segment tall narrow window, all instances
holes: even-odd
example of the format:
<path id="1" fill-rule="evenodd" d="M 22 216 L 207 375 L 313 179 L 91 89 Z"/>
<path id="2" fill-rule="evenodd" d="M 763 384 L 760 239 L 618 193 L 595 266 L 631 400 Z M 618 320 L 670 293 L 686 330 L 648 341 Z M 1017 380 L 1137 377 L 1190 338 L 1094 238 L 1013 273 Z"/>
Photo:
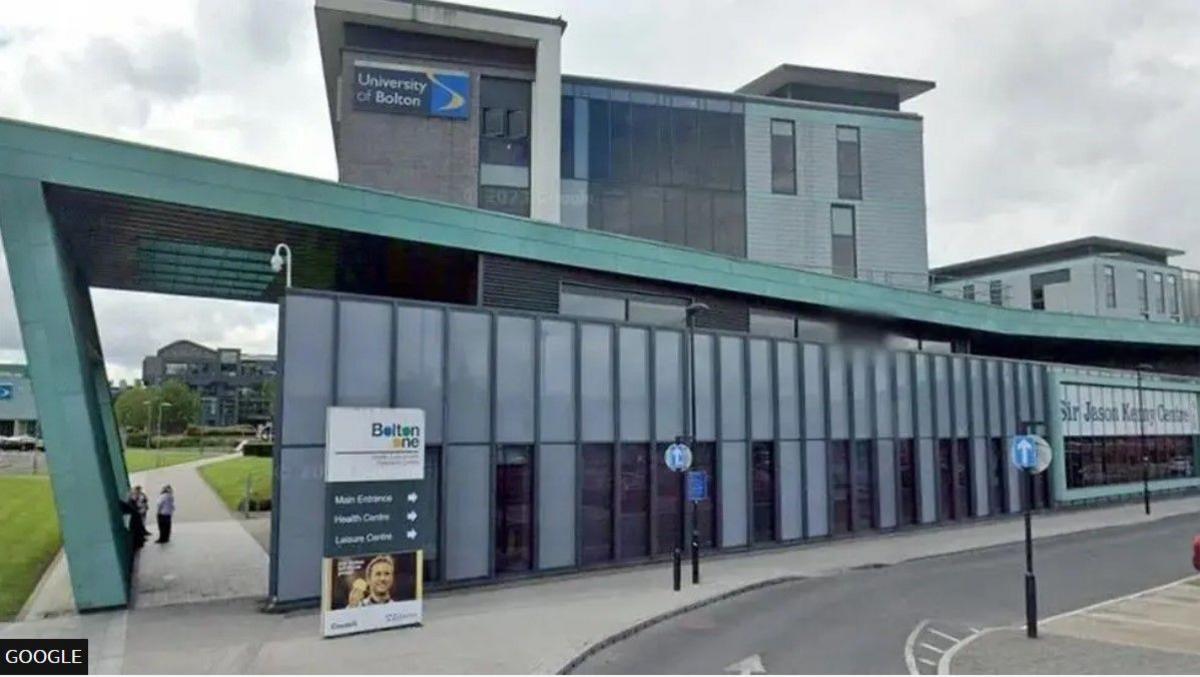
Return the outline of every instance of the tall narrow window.
<path id="1" fill-rule="evenodd" d="M 1142 315 L 1148 318 L 1149 314 L 1149 297 L 1146 270 L 1137 270 L 1137 278 L 1139 301 L 1139 308 Z"/>
<path id="2" fill-rule="evenodd" d="M 1003 285 L 1001 280 L 991 280 L 989 283 L 989 301 L 992 305 L 1001 306 L 1003 305 Z"/>
<path id="3" fill-rule="evenodd" d="M 530 158 L 529 113 L 531 109 L 531 82 L 491 77 L 483 77 L 480 82 L 480 103 L 483 112 L 479 143 L 479 185 L 478 206 L 484 209 L 525 216 L 530 214 Z"/>
<path id="4" fill-rule="evenodd" d="M 971 460 L 972 456 L 969 439 L 957 439 L 955 443 L 954 475 L 955 493 L 955 512 L 959 519 L 969 517 L 974 511 L 974 497 L 973 493 L 974 485 L 972 481 Z"/>
<path id="5" fill-rule="evenodd" d="M 497 572 L 522 571 L 530 569 L 532 564 L 533 508 L 533 478 L 532 447 L 521 445 L 502 445 L 498 451 L 495 479 L 495 551 Z"/>
<path id="6" fill-rule="evenodd" d="M 850 529 L 850 442 L 843 440 L 830 441 L 828 455 L 830 478 L 830 487 L 832 502 L 832 534 L 838 534 L 847 533 Z"/>
<path id="7" fill-rule="evenodd" d="M 1154 276 L 1154 282 L 1156 293 L 1156 312 L 1161 315 L 1166 313 L 1164 278 L 1162 272 L 1157 272 L 1153 274 Z"/>
<path id="8" fill-rule="evenodd" d="M 582 448 L 582 465 L 583 469 L 581 505 L 582 551 L 582 564 L 588 564 L 613 560 L 613 497 L 614 493 L 613 474 L 613 447 L 609 444 L 584 444 Z"/>
<path id="9" fill-rule="evenodd" d="M 914 452 L 914 439 L 903 439 L 898 441 L 898 463 L 899 467 L 898 478 L 900 497 L 899 525 L 902 526 L 915 524 L 918 512 L 917 505 L 915 461 Z"/>
<path id="10" fill-rule="evenodd" d="M 753 530 L 754 542 L 771 542 L 776 539 L 775 526 L 775 479 L 774 446 L 773 442 L 753 442 L 752 457 L 753 477 L 752 481 L 753 497 Z"/>
<path id="11" fill-rule="evenodd" d="M 938 480 L 939 484 L 938 497 L 938 514 L 940 520 L 958 519 L 955 500 L 955 479 L 953 471 L 953 440 L 941 439 L 937 441 Z"/>
<path id="12" fill-rule="evenodd" d="M 1113 266 L 1105 264 L 1103 273 L 1104 277 L 1105 303 L 1107 308 L 1116 308 L 1116 297 L 1115 270 Z"/>
<path id="13" fill-rule="evenodd" d="M 796 195 L 796 166 L 794 122 L 789 120 L 774 120 L 770 120 L 771 147 L 772 193 Z"/>
<path id="14" fill-rule="evenodd" d="M 853 527 L 855 531 L 869 530 L 875 527 L 875 462 L 874 443 L 869 440 L 859 440 L 852 443 L 854 456 L 853 501 Z"/>
<path id="15" fill-rule="evenodd" d="M 971 301 L 975 300 L 975 284 L 967 284 L 963 286 L 962 299 Z"/>
<path id="16" fill-rule="evenodd" d="M 693 470 L 705 471 L 708 482 L 709 500 L 696 503 L 692 508 L 695 512 L 695 527 L 699 533 L 699 540 L 702 548 L 710 548 L 715 546 L 716 538 L 715 504 L 718 500 L 716 493 L 718 489 L 715 480 L 715 444 L 711 442 L 698 442 L 693 447 Z"/>
<path id="17" fill-rule="evenodd" d="M 862 199 L 862 189 L 860 139 L 859 129 L 855 127 L 847 127 L 839 126 L 836 131 L 837 147 L 838 193 L 839 199 Z"/>
<path id="18" fill-rule="evenodd" d="M 1167 275 L 1167 296 L 1170 309 L 1170 314 L 1177 319 L 1180 313 L 1179 308 L 1178 285 L 1176 275 Z"/>
<path id="19" fill-rule="evenodd" d="M 854 207 L 843 205 L 833 205 L 831 209 L 832 237 L 832 270 L 833 274 L 846 277 L 856 277 L 857 273 L 856 252 L 856 235 L 855 212 Z"/>

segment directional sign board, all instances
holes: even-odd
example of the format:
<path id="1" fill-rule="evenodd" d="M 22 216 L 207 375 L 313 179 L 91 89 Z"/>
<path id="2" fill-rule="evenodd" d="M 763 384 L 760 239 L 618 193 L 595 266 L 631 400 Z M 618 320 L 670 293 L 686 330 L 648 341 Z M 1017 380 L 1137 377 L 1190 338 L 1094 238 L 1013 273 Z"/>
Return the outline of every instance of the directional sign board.
<path id="1" fill-rule="evenodd" d="M 324 559 L 322 565 L 322 624 L 325 637 L 421 623 L 422 618 L 423 550 L 434 543 L 436 522 L 432 509 L 435 492 L 425 481 L 424 411 L 416 409 L 347 408 L 333 406 L 327 410 Z"/>
<path id="2" fill-rule="evenodd" d="M 1042 437 L 1035 435 L 1019 435 L 1012 438 L 1010 449 L 1011 462 L 1019 469 L 1028 470 L 1035 474 L 1045 471 L 1050 464 L 1053 456 L 1052 450 L 1048 442 Z"/>
<path id="3" fill-rule="evenodd" d="M 687 472 L 686 476 L 687 480 L 687 500 L 696 502 L 708 499 L 708 476 L 706 472 L 702 470 L 693 470 Z"/>
<path id="4" fill-rule="evenodd" d="M 664 461 L 668 468 L 676 472 L 682 472 L 688 470 L 691 466 L 693 458 L 690 448 L 685 444 L 677 442 L 667 447 L 664 453 Z"/>

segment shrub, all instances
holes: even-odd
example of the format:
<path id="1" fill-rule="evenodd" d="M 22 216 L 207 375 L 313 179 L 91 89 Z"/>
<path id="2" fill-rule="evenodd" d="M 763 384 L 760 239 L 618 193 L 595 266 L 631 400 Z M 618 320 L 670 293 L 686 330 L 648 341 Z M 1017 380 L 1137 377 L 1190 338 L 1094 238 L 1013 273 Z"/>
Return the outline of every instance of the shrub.
<path id="1" fill-rule="evenodd" d="M 245 425 L 240 425 L 221 427 L 210 426 L 189 425 L 186 431 L 186 436 L 191 437 L 233 437 L 242 438 L 256 435 L 256 427 L 247 424 Z"/>
<path id="2" fill-rule="evenodd" d="M 243 456 L 271 457 L 273 454 L 273 443 L 262 441 L 248 441 L 242 447 Z"/>

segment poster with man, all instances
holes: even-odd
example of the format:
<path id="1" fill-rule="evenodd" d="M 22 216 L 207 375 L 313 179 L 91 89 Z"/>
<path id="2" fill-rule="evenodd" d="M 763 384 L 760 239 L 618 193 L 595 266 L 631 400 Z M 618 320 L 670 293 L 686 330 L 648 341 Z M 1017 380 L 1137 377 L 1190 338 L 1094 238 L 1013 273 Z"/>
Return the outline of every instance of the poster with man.
<path id="1" fill-rule="evenodd" d="M 423 548 L 432 541 L 434 520 L 429 508 L 429 492 L 424 484 L 424 415 L 423 410 L 332 407 L 327 412 L 325 539 L 322 579 L 322 633 L 328 637 L 421 623 L 422 618 Z"/>

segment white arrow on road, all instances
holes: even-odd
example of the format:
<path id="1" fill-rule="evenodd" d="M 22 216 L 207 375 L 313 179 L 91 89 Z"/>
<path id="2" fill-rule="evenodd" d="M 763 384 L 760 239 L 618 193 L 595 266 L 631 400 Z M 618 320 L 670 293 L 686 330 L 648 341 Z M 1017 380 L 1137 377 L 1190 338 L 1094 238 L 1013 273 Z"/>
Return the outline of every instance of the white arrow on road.
<path id="1" fill-rule="evenodd" d="M 760 655 L 754 654 L 742 660 L 732 664 L 724 668 L 723 672 L 743 675 L 756 674 L 767 674 Z"/>
<path id="2" fill-rule="evenodd" d="M 407 499 L 409 503 L 415 503 L 418 498 L 417 492 L 412 492 L 408 494 Z"/>
<path id="3" fill-rule="evenodd" d="M 407 538 L 411 540 L 415 539 L 417 535 L 417 531 L 414 529 L 409 529 L 406 534 Z"/>
<path id="4" fill-rule="evenodd" d="M 406 516 L 409 522 L 414 521 L 415 521 L 418 515 L 415 511 L 410 511 Z"/>

